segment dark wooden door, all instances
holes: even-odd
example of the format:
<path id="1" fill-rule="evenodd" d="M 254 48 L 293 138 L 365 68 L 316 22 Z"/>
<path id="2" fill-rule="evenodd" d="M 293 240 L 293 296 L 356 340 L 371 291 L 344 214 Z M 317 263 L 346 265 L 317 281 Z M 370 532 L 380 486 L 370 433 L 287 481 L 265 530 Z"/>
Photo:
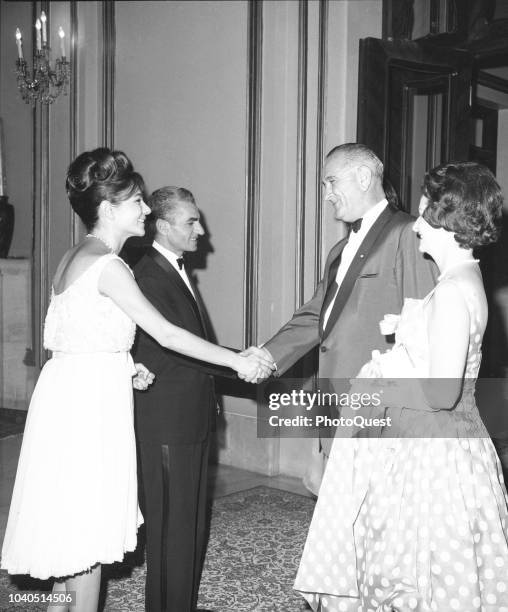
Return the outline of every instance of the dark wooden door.
<path id="1" fill-rule="evenodd" d="M 468 158 L 472 134 L 471 103 L 472 56 L 466 51 L 434 46 L 424 41 L 390 41 L 368 38 L 360 41 L 359 94 L 357 140 L 373 149 L 384 162 L 386 174 L 399 194 L 402 208 L 414 213 L 417 209 L 421 182 L 425 170 L 444 161 Z"/>

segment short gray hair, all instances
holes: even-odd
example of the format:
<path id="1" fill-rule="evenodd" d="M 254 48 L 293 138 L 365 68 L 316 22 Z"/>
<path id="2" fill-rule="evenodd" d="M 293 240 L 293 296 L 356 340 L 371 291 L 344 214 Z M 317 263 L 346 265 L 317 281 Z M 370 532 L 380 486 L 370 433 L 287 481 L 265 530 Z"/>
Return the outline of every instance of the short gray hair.
<path id="1" fill-rule="evenodd" d="M 343 157 L 346 167 L 349 166 L 365 165 L 370 168 L 374 175 L 382 181 L 383 177 L 383 164 L 374 152 L 365 145 L 357 143 L 346 143 L 335 147 L 327 154 L 326 159 L 328 160 L 335 157 Z"/>
<path id="2" fill-rule="evenodd" d="M 195 200 L 193 194 L 188 190 L 181 187 L 167 186 L 155 190 L 148 198 L 147 203 L 151 210 L 151 217 L 153 222 L 159 219 L 171 221 L 181 202 L 189 202 L 195 205 Z"/>

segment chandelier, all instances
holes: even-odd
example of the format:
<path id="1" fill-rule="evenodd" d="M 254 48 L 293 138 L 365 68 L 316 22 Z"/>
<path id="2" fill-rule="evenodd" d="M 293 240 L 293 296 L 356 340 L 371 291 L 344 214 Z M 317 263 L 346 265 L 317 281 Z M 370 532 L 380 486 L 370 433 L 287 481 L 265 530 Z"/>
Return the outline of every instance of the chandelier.
<path id="1" fill-rule="evenodd" d="M 17 86 L 25 103 L 31 103 L 35 105 L 37 101 L 47 105 L 52 103 L 62 93 L 67 96 L 70 77 L 70 65 L 66 58 L 65 49 L 65 34 L 63 28 L 59 27 L 58 34 L 60 42 L 60 57 L 56 59 L 54 68 L 51 67 L 51 49 L 47 40 L 47 17 L 43 10 L 35 24 L 36 34 L 36 43 L 33 55 L 32 71 L 29 69 L 23 53 L 23 39 L 20 29 L 16 28 L 16 42 L 18 53 L 16 64 Z"/>

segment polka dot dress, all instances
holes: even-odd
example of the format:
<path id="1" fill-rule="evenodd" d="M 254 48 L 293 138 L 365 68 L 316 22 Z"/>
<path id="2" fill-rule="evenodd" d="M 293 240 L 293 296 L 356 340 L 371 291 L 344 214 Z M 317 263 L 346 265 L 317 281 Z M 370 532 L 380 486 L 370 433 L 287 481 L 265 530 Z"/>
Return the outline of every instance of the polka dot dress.
<path id="1" fill-rule="evenodd" d="M 335 439 L 327 466 L 294 587 L 305 597 L 315 612 L 404 612 L 413 611 L 508 612 L 508 501 L 500 464 L 492 442 L 486 437 L 452 438 Z M 453 418 L 457 421 L 462 411 L 469 428 L 472 421 L 483 427 L 474 402 L 472 381 L 468 380 Z M 475 378 L 479 366 L 481 335 L 478 330 L 476 317 L 472 317 L 469 353 L 466 368 L 466 378 Z M 411 308 L 412 325 L 404 325 L 412 342 L 422 338 L 422 334 L 414 334 L 414 325 L 424 326 L 422 312 Z"/>

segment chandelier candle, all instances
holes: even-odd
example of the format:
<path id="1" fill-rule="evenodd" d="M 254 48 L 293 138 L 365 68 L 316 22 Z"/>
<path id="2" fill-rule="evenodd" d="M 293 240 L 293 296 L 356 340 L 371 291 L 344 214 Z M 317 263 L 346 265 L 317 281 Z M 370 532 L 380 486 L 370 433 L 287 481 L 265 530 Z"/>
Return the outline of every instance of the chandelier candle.
<path id="1" fill-rule="evenodd" d="M 39 18 L 36 21 L 35 25 L 36 31 L 36 41 L 37 51 L 41 51 L 42 47 L 41 36 L 41 22 Z"/>
<path id="2" fill-rule="evenodd" d="M 65 33 L 62 27 L 60 25 L 58 32 L 58 34 L 60 38 L 60 48 L 62 59 L 65 60 L 65 55 L 66 57 L 65 50 Z"/>
<path id="3" fill-rule="evenodd" d="M 16 30 L 16 43 L 18 51 L 18 59 L 23 60 L 22 39 L 21 31 L 18 27 Z"/>
<path id="4" fill-rule="evenodd" d="M 42 42 L 45 46 L 47 43 L 47 34 L 46 23 L 47 19 L 46 15 L 44 11 L 42 11 L 41 14 L 40 20 L 42 24 Z"/>

